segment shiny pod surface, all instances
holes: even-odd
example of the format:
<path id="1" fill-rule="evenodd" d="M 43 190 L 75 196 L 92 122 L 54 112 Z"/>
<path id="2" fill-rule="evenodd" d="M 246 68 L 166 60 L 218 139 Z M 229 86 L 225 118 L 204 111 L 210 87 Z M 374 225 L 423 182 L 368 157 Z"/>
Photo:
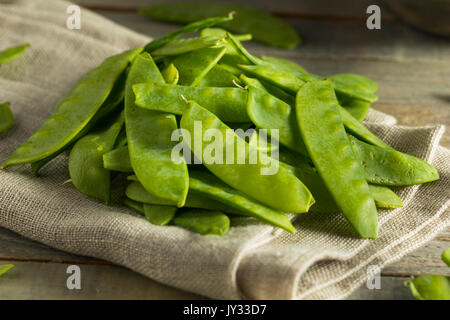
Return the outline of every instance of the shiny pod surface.
<path id="1" fill-rule="evenodd" d="M 8 48 L 2 51 L 0 51 L 0 64 L 13 60 L 21 56 L 27 49 L 30 45 L 31 44 L 26 44 L 22 45 Z"/>
<path id="2" fill-rule="evenodd" d="M 227 232 L 230 226 L 230 220 L 227 215 L 223 213 L 218 211 L 202 210 L 188 210 L 190 209 L 180 211 L 176 214 L 172 221 L 174 225 L 182 227 L 203 235 L 209 234 L 218 235 L 222 235 Z"/>
<path id="3" fill-rule="evenodd" d="M 14 116 L 10 108 L 10 104 L 7 102 L 5 103 L 0 103 L 0 134 L 1 134 L 10 128 L 14 123 Z"/>

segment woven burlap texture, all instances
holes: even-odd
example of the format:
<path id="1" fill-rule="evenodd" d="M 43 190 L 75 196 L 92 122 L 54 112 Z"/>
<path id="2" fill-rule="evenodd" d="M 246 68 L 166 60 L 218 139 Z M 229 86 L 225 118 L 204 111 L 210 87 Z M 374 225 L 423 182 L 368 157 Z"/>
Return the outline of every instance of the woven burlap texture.
<path id="1" fill-rule="evenodd" d="M 305 214 L 295 217 L 294 224 L 298 230 L 296 234 L 288 234 L 263 224 L 235 226 L 224 236 L 201 236 L 174 226 L 155 226 L 120 205 L 118 199 L 123 188 L 121 183 L 114 183 L 114 205 L 108 206 L 83 196 L 68 182 L 67 155 L 61 155 L 42 170 L 40 177 L 35 177 L 27 166 L 0 171 L 0 225 L 32 239 L 69 252 L 104 259 L 124 266 L 160 282 L 212 298 L 229 299 L 251 298 L 257 299 L 334 299 L 346 297 L 367 279 L 368 266 L 375 265 L 380 268 L 424 244 L 449 224 L 450 151 L 438 145 L 444 130 L 443 126 L 413 127 L 396 126 L 394 118 L 372 110 L 366 121 L 369 128 L 397 149 L 414 155 L 434 164 L 440 172 L 442 178 L 434 183 L 405 188 L 398 191 L 405 204 L 404 208 L 388 211 L 380 211 L 380 237 L 375 241 L 359 239 L 352 234 L 348 224 L 341 215 L 319 214 Z M 27 42 L 33 45 L 21 58 L 0 66 L 0 100 L 11 102 L 16 119 L 14 127 L 0 138 L 0 161 L 4 160 L 42 124 L 58 101 L 82 76 L 108 56 L 147 43 L 149 38 L 122 27 L 85 9 L 81 11 L 82 30 L 69 30 L 66 25 L 68 3 L 54 0 L 0 1 L 0 49 Z"/>

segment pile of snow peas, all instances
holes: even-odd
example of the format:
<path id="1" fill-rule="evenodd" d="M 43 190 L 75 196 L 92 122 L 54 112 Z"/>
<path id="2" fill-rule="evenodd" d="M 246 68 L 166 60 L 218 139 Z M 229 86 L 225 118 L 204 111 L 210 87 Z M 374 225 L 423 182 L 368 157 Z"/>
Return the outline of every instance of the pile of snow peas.
<path id="1" fill-rule="evenodd" d="M 70 150 L 69 167 L 71 182 L 83 194 L 110 203 L 111 181 L 119 174 L 127 175 L 127 185 L 122 203 L 143 215 L 155 225 L 176 225 L 201 234 L 223 235 L 235 221 L 258 220 L 292 233 L 296 231 L 288 214 L 315 212 L 343 214 L 360 237 L 375 239 L 378 233 L 378 208 L 390 209 L 401 207 L 403 203 L 390 188 L 425 183 L 439 179 L 438 171 L 431 165 L 413 156 L 397 151 L 371 132 L 361 123 L 376 98 L 377 84 L 366 77 L 354 74 L 340 74 L 324 77 L 312 74 L 296 63 L 276 57 L 255 57 L 244 48 L 242 42 L 252 38 L 249 34 L 234 35 L 214 25 L 232 20 L 232 15 L 197 21 L 149 43 L 145 48 L 135 48 L 107 58 L 101 65 L 91 71 L 65 95 L 42 126 L 2 164 L 3 168 L 30 163 L 35 174 L 48 162 L 66 150 Z M 254 130 L 249 139 L 232 130 L 231 136 L 236 154 L 248 155 L 256 148 L 259 155 L 256 163 L 188 163 L 187 159 L 193 157 L 201 160 L 203 152 L 217 142 L 203 138 L 201 148 L 194 147 L 195 125 L 200 122 L 204 131 L 212 129 L 225 133 L 232 129 L 265 129 L 269 135 L 264 137 Z M 189 132 L 183 139 L 189 152 L 172 156 L 177 143 L 172 139 L 174 132 Z M 254 142 L 262 139 L 279 141 L 278 157 L 273 156 L 271 148 L 261 149 Z M 276 163 L 278 170 L 272 174 L 261 174 L 261 168 Z M 197 35 L 180 39 L 180 35 L 198 31 Z M 277 129 L 278 135 L 272 137 L 270 129 Z M 224 140 L 220 145 L 225 147 L 228 142 Z"/>

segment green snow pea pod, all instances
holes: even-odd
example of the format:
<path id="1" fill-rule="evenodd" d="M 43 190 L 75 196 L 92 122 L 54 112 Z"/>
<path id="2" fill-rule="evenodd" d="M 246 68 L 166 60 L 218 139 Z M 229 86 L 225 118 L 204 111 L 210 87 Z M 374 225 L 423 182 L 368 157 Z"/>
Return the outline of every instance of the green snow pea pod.
<path id="1" fill-rule="evenodd" d="M 175 85 L 178 83 L 179 79 L 179 73 L 175 66 L 172 64 L 170 64 L 170 65 L 163 69 L 161 73 L 166 83 L 170 84 Z"/>
<path id="2" fill-rule="evenodd" d="M 190 133 L 190 137 L 184 137 L 186 142 L 197 158 L 202 160 L 207 168 L 220 179 L 232 187 L 242 192 L 272 208 L 287 212 L 299 213 L 306 212 L 315 201 L 308 189 L 290 172 L 285 168 L 281 167 L 277 161 L 252 148 L 243 140 L 238 137 L 235 132 L 228 127 L 217 117 L 209 111 L 201 107 L 191 100 L 189 109 L 183 113 L 181 120 L 181 127 Z M 216 133 L 214 141 L 203 141 L 202 145 L 198 146 L 193 143 L 195 140 L 200 141 L 205 140 L 200 130 L 194 130 L 196 120 L 201 122 L 204 133 L 209 129 Z M 215 150 L 215 154 L 221 154 L 226 157 L 210 163 L 204 160 L 202 155 L 211 148 Z M 226 149 L 231 147 L 235 149 L 232 155 L 234 159 L 228 159 Z M 252 155 L 257 155 L 256 159 L 251 159 Z"/>
<path id="3" fill-rule="evenodd" d="M 7 102 L 5 103 L 0 103 L 0 134 L 1 134 L 10 128 L 14 123 L 14 116 L 10 108 L 10 104 Z"/>
<path id="4" fill-rule="evenodd" d="M 220 28 L 205 28 L 201 30 L 201 36 L 220 37 L 224 38 L 228 32 L 224 29 Z M 237 40 L 242 41 L 247 41 L 252 40 L 252 34 L 235 34 L 233 35 Z"/>
<path id="5" fill-rule="evenodd" d="M 443 276 L 437 275 L 424 275 L 416 278 L 408 282 L 412 293 L 416 299 L 423 300 L 450 300 L 450 277 Z"/>
<path id="6" fill-rule="evenodd" d="M 9 270 L 15 266 L 11 264 L 3 264 L 5 265 L 0 265 L 0 276 L 7 272 Z"/>
<path id="7" fill-rule="evenodd" d="M 340 115 L 345 127 L 346 131 L 363 141 L 364 141 L 378 147 L 392 149 L 390 146 L 371 132 L 362 124 L 349 113 L 344 107 L 338 106 L 338 110 L 340 111 Z"/>
<path id="8" fill-rule="evenodd" d="M 126 189 L 126 195 L 128 198 L 141 203 L 155 205 L 176 206 L 176 202 L 165 199 L 161 199 L 150 193 L 146 191 L 138 181 L 133 177 L 128 177 L 134 181 L 129 184 Z M 211 198 L 202 195 L 198 193 L 189 192 L 185 203 L 184 207 L 193 208 L 197 208 L 211 210 L 217 210 L 231 213 L 240 214 L 238 211 Z"/>
<path id="9" fill-rule="evenodd" d="M 314 205 L 310 209 L 311 212 L 337 213 L 341 211 L 334 200 L 331 194 L 328 190 L 323 180 L 314 168 L 313 168 L 307 164 L 297 163 L 297 166 L 288 165 L 283 163 L 283 165 L 296 175 L 306 185 L 313 195 L 316 201 Z M 403 203 L 401 200 L 393 191 L 386 187 L 370 185 L 369 183 L 369 188 L 377 207 L 389 209 L 402 207 Z"/>
<path id="10" fill-rule="evenodd" d="M 405 186 L 424 183 L 434 181 L 439 179 L 439 173 L 434 166 L 416 157 L 392 149 L 382 148 L 365 143 L 351 136 L 349 136 L 354 153 L 358 157 L 363 168 L 366 179 L 371 183 L 380 185 L 391 186 Z"/>
<path id="11" fill-rule="evenodd" d="M 155 50 L 151 53 L 153 57 L 162 56 L 169 56 L 178 55 L 210 47 L 216 46 L 220 46 L 220 42 L 224 40 L 214 36 L 202 36 L 200 37 L 189 38 L 183 39 L 178 39 L 174 40 L 159 48 Z"/>
<path id="12" fill-rule="evenodd" d="M 156 20 L 179 23 L 187 23 L 208 17 L 219 15 L 225 15 L 230 12 L 235 12 L 234 19 L 219 25 L 222 28 L 238 33 L 248 33 L 253 35 L 254 39 L 265 44 L 282 48 L 291 49 L 295 48 L 300 42 L 300 37 L 294 29 L 282 20 L 267 14 L 259 10 L 246 6 L 230 4 L 209 3 L 201 2 L 179 2 L 177 3 L 171 3 L 154 5 L 146 9 L 141 10 L 140 13 Z"/>
<path id="13" fill-rule="evenodd" d="M 166 225 L 171 222 L 175 215 L 178 209 L 177 207 L 165 206 L 154 205 L 144 204 L 143 206 L 146 219 L 153 224 L 158 225 L 162 225 L 160 226 Z"/>
<path id="14" fill-rule="evenodd" d="M 236 54 L 243 58 L 246 63 L 257 64 L 265 63 L 262 60 L 256 57 L 249 53 L 238 39 L 231 34 L 227 32 L 226 36 L 226 40 L 230 46 Z"/>
<path id="15" fill-rule="evenodd" d="M 361 237 L 374 239 L 377 237 L 378 223 L 377 210 L 362 168 L 354 154 L 339 113 L 337 99 L 331 81 L 326 80 L 306 83 L 299 91 L 297 95 L 297 119 L 303 140 L 314 164 L 328 189 L 339 207 Z"/>
<path id="16" fill-rule="evenodd" d="M 108 125 L 98 131 L 93 132 L 85 136 L 76 142 L 70 153 L 69 160 L 69 172 L 72 183 L 80 192 L 87 195 L 109 203 L 110 199 L 111 176 L 111 172 L 103 167 L 103 155 L 107 152 L 113 149 L 117 137 L 124 123 L 124 117 L 122 111 L 118 116 L 114 117 Z"/>
<path id="17" fill-rule="evenodd" d="M 277 57 L 266 56 L 262 56 L 261 59 L 266 62 L 270 63 L 280 68 L 282 68 L 288 70 L 293 70 L 302 73 L 308 73 L 307 70 L 298 64 L 289 60 Z"/>
<path id="18" fill-rule="evenodd" d="M 442 259 L 444 262 L 445 263 L 450 267 L 450 248 L 446 250 L 442 253 Z"/>
<path id="19" fill-rule="evenodd" d="M 188 99 L 197 101 L 206 105 L 208 109 L 224 121 L 229 122 L 249 122 L 250 118 L 248 117 L 246 109 L 247 97 L 247 91 L 239 88 L 209 87 L 194 87 L 164 84 L 152 83 L 147 82 L 133 85 L 133 90 L 136 97 L 136 105 L 142 108 L 158 111 L 168 112 L 180 115 L 189 108 L 188 104 L 183 100 L 182 96 Z"/>
<path id="20" fill-rule="evenodd" d="M 122 146 L 108 152 L 103 155 L 103 167 L 108 170 L 122 172 L 133 172 L 133 169 L 131 165 L 129 154 L 128 146 Z"/>
<path id="21" fill-rule="evenodd" d="M 179 85 L 187 85 L 194 86 L 198 85 L 203 77 L 214 67 L 224 54 L 226 50 L 225 46 L 216 48 L 205 48 L 177 56 L 170 60 L 170 63 L 174 64 L 179 72 Z"/>
<path id="22" fill-rule="evenodd" d="M 125 70 L 118 79 L 115 84 L 108 97 L 96 113 L 85 127 L 74 137 L 68 142 L 59 149 L 47 157 L 32 163 L 31 166 L 33 171 L 35 175 L 38 175 L 39 170 L 50 161 L 63 152 L 71 147 L 73 143 L 77 141 L 84 136 L 97 125 L 102 123 L 106 118 L 116 110 L 121 107 L 123 107 L 124 89 L 127 73 Z"/>
<path id="23" fill-rule="evenodd" d="M 40 129 L 36 132 L 21 146 L 2 164 L 2 168 L 28 163 L 36 162 L 50 156 L 63 148 L 84 128 L 95 115 L 105 101 L 112 89 L 116 81 L 128 65 L 142 50 L 142 48 L 136 48 L 108 58 L 98 67 L 89 72 L 57 105 L 51 117 L 44 122 Z"/>
<path id="24" fill-rule="evenodd" d="M 127 143 L 126 131 L 125 127 L 123 127 L 116 140 L 114 148 L 119 148 L 124 146 L 128 144 Z"/>
<path id="25" fill-rule="evenodd" d="M 125 196 L 122 200 L 122 203 L 129 208 L 132 209 L 137 212 L 144 215 L 144 204 L 140 202 L 136 201 L 133 200 L 126 197 Z"/>
<path id="26" fill-rule="evenodd" d="M 27 49 L 30 45 L 31 44 L 26 44 L 22 45 L 8 48 L 2 51 L 0 51 L 0 64 L 13 60 L 21 56 Z"/>
<path id="27" fill-rule="evenodd" d="M 348 111 L 357 121 L 361 122 L 366 116 L 370 108 L 370 102 L 367 102 L 359 99 L 349 98 L 342 98 L 344 99 L 339 99 L 339 101 L 340 105 Z"/>
<path id="28" fill-rule="evenodd" d="M 199 21 L 195 21 L 179 29 L 170 32 L 161 38 L 152 41 L 145 46 L 145 51 L 151 53 L 157 49 L 172 41 L 176 39 L 180 36 L 187 33 L 192 33 L 197 31 L 201 29 L 210 27 L 222 22 L 228 21 L 233 19 L 233 15 L 226 13 L 228 15 L 221 17 L 213 17 L 204 19 Z M 141 10 L 140 13 L 144 13 L 145 10 Z"/>
<path id="29" fill-rule="evenodd" d="M 178 129 L 175 115 L 140 108 L 135 105 L 135 96 L 132 90 L 132 86 L 137 83 L 148 82 L 159 82 L 163 83 L 163 79 L 149 53 L 144 53 L 136 58 L 131 67 L 127 79 L 125 93 L 125 119 L 130 160 L 135 173 L 146 190 L 161 198 L 177 202 L 177 206 L 183 206 L 188 190 L 188 173 L 186 163 L 182 156 L 178 156 L 177 161 L 172 161 L 171 154 L 172 149 L 176 143 L 171 140 L 172 132 Z"/>
<path id="30" fill-rule="evenodd" d="M 247 112 L 252 121 L 257 127 L 265 129 L 279 129 L 279 141 L 287 147 L 304 155 L 308 156 L 308 153 L 304 144 L 300 133 L 298 129 L 296 116 L 290 105 L 259 89 L 249 85 L 248 94 Z"/>
<path id="31" fill-rule="evenodd" d="M 328 77 L 332 82 L 336 91 L 337 97 L 345 96 L 358 99 L 372 103 L 376 101 L 377 97 L 374 93 L 378 87 L 377 83 L 363 76 L 355 74 L 336 74 Z"/>
<path id="32" fill-rule="evenodd" d="M 238 77 L 237 77 L 223 66 L 219 64 L 217 64 L 204 76 L 198 84 L 198 86 L 205 87 L 235 87 L 235 83 L 241 84 L 241 82 Z"/>
<path id="33" fill-rule="evenodd" d="M 190 192 L 198 193 L 206 197 L 209 197 L 223 203 L 228 206 L 233 208 L 242 214 L 254 217 L 292 233 L 296 231 L 287 216 L 283 212 L 274 210 L 263 205 L 253 200 L 244 194 L 234 189 L 223 182 L 209 172 L 196 170 L 192 170 L 190 173 Z"/>
<path id="34" fill-rule="evenodd" d="M 203 235 L 210 234 L 220 235 L 221 236 L 227 232 L 229 228 L 230 224 L 230 220 L 227 215 L 223 213 L 218 211 L 214 211 L 204 210 L 194 209 L 196 210 L 184 210 L 177 213 L 173 219 L 172 222 L 174 225 L 185 228 L 189 230 Z"/>
<path id="35" fill-rule="evenodd" d="M 264 91 L 281 100 L 290 105 L 295 105 L 295 96 L 289 94 L 283 90 L 266 82 L 267 81 L 262 81 L 257 79 L 248 77 L 244 74 L 240 74 L 240 78 L 244 83 L 245 85 L 249 87 L 251 86 Z"/>

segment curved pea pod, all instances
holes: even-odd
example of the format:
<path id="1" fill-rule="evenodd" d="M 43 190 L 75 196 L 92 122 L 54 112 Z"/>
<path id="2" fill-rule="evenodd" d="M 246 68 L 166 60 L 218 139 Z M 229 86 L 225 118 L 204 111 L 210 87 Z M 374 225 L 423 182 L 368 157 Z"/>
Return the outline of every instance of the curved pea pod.
<path id="1" fill-rule="evenodd" d="M 328 190 L 323 180 L 315 169 L 304 163 L 298 163 L 294 166 L 282 163 L 306 185 L 313 195 L 316 202 L 310 209 L 311 212 L 337 213 L 341 211 Z M 376 207 L 381 208 L 390 209 L 402 207 L 403 203 L 401 200 L 393 191 L 386 187 L 371 185 L 369 185 L 370 192 L 375 201 Z"/>
<path id="2" fill-rule="evenodd" d="M 50 118 L 46 120 L 40 128 L 1 165 L 4 168 L 15 165 L 35 162 L 50 156 L 63 148 L 72 141 L 94 116 L 108 96 L 112 89 L 115 82 L 128 65 L 142 50 L 142 48 L 136 48 L 108 58 L 98 67 L 87 74 L 57 105 Z"/>
<path id="3" fill-rule="evenodd" d="M 295 98 L 293 95 L 289 94 L 283 90 L 266 82 L 267 81 L 263 81 L 253 78 L 248 77 L 244 74 L 240 74 L 240 78 L 244 83 L 245 85 L 249 87 L 251 86 L 258 89 L 262 90 L 268 93 L 290 105 L 295 105 Z"/>
<path id="4" fill-rule="evenodd" d="M 409 285 L 412 293 L 416 299 L 423 300 L 450 300 L 450 277 L 448 277 L 437 275 L 424 275 L 407 282 Z"/>
<path id="5" fill-rule="evenodd" d="M 118 116 L 113 119 L 110 125 L 96 132 L 91 133 L 82 138 L 75 144 L 70 153 L 69 160 L 69 172 L 72 183 L 80 192 L 87 195 L 109 203 L 110 199 L 110 192 L 111 178 L 110 171 L 103 168 L 103 154 L 111 150 L 114 146 L 117 137 L 124 123 L 124 117 L 122 112 Z"/>
<path id="6" fill-rule="evenodd" d="M 221 236 L 227 232 L 230 226 L 230 220 L 227 215 L 223 213 L 218 211 L 214 211 L 204 210 L 194 209 L 196 210 L 184 210 L 177 213 L 173 219 L 172 222 L 174 225 L 185 228 L 193 232 L 198 233 L 203 235 L 210 234 L 220 235 Z"/>
<path id="7" fill-rule="evenodd" d="M 370 108 L 370 102 L 362 101 L 364 100 L 354 99 L 339 99 L 340 105 L 348 111 L 357 121 L 361 122 L 366 116 Z"/>
<path id="8" fill-rule="evenodd" d="M 174 115 L 158 112 L 137 107 L 135 103 L 135 96 L 132 90 L 133 84 L 144 82 L 164 82 L 162 77 L 148 52 L 136 57 L 130 69 L 126 84 L 125 95 L 125 119 L 129 153 L 132 167 L 135 173 L 146 190 L 161 198 L 176 202 L 178 206 L 183 206 L 188 190 L 188 174 L 186 162 L 183 157 L 178 155 L 176 161 L 172 161 L 171 152 L 175 144 L 171 139 L 172 132 L 177 130 L 177 123 Z"/>
<path id="9" fill-rule="evenodd" d="M 179 73 L 175 66 L 172 64 L 170 64 L 170 65 L 163 69 L 161 73 L 166 83 L 170 84 L 175 85 L 178 83 L 179 79 Z"/>
<path id="10" fill-rule="evenodd" d="M 299 213 L 306 212 L 314 202 L 312 195 L 302 182 L 286 169 L 280 166 L 277 160 L 273 159 L 250 147 L 245 141 L 241 139 L 217 117 L 209 111 L 201 107 L 191 100 L 189 109 L 183 113 L 181 120 L 181 127 L 189 133 L 190 137 L 183 136 L 186 142 L 197 158 L 201 159 L 209 170 L 220 179 L 232 187 L 246 194 L 256 200 L 272 208 L 287 212 Z M 215 149 L 215 154 L 220 154 L 227 158 L 215 159 L 216 161 L 203 161 L 205 150 Z M 214 142 L 208 141 L 196 146 L 195 141 L 202 141 L 203 137 L 202 131 L 205 132 L 210 129 L 215 133 Z M 235 152 L 226 154 L 228 148 L 233 148 Z M 198 124 L 202 125 L 202 130 L 194 129 Z M 256 159 L 251 159 L 252 155 L 257 155 Z"/>
<path id="11" fill-rule="evenodd" d="M 237 55 L 241 57 L 245 62 L 246 64 L 248 63 L 255 64 L 259 64 L 263 63 L 263 61 L 249 53 L 238 39 L 230 33 L 228 31 L 226 34 L 226 38 L 225 38 L 229 45 Z"/>
<path id="12" fill-rule="evenodd" d="M 300 131 L 309 154 L 322 179 L 339 207 L 361 237 L 374 239 L 377 237 L 378 223 L 377 210 L 362 168 L 353 151 L 340 116 L 337 99 L 331 82 L 327 80 L 306 83 L 299 91 L 297 95 L 297 117 Z"/>
<path id="13" fill-rule="evenodd" d="M 145 51 L 150 52 L 150 53 L 172 41 L 176 39 L 183 34 L 195 32 L 201 29 L 210 27 L 222 22 L 225 22 L 233 19 L 233 16 L 227 13 L 226 12 L 227 16 L 206 18 L 202 20 L 197 21 L 193 20 L 193 22 L 183 27 L 176 30 L 170 32 L 164 36 L 158 39 L 152 41 L 145 46 Z M 140 10 L 139 12 L 142 14 L 146 14 L 146 10 Z"/>
<path id="14" fill-rule="evenodd" d="M 133 169 L 131 165 L 129 154 L 128 146 L 124 146 L 117 148 L 108 152 L 103 155 L 103 167 L 108 170 L 122 172 L 133 172 Z"/>
<path id="15" fill-rule="evenodd" d="M 0 64 L 13 60 L 21 56 L 27 49 L 30 45 L 31 44 L 26 44 L 22 45 L 8 48 L 2 51 L 0 51 Z"/>
<path id="16" fill-rule="evenodd" d="M 14 123 L 14 116 L 10 108 L 10 104 L 7 102 L 5 103 L 0 103 L 0 134 L 1 134 L 10 128 Z"/>
<path id="17" fill-rule="evenodd" d="M 355 74 L 337 74 L 327 77 L 331 80 L 336 91 L 336 95 L 339 97 L 344 96 L 358 99 L 372 103 L 376 101 L 377 97 L 374 93 L 378 87 L 377 83 L 363 76 Z"/>
<path id="18" fill-rule="evenodd" d="M 178 209 L 177 207 L 166 206 L 162 206 L 145 204 L 143 206 L 145 216 L 147 220 L 153 224 L 158 225 L 162 225 L 160 226 L 166 225 L 171 222 L 175 215 Z"/>
<path id="19" fill-rule="evenodd" d="M 127 186 L 125 194 L 128 198 L 141 203 L 155 205 L 176 206 L 176 202 L 165 199 L 160 198 L 146 191 L 142 186 L 138 180 L 133 177 L 129 177 L 130 180 L 134 180 Z M 202 195 L 197 193 L 193 193 L 189 192 L 185 203 L 184 207 L 223 211 L 236 214 L 241 214 L 240 212 L 213 199 Z"/>
<path id="20" fill-rule="evenodd" d="M 298 64 L 292 61 L 285 59 L 277 57 L 266 56 L 262 56 L 261 59 L 266 62 L 270 63 L 280 68 L 282 68 L 288 70 L 292 70 L 303 73 L 309 73 L 307 72 L 308 71 Z"/>
<path id="21" fill-rule="evenodd" d="M 361 123 L 350 114 L 344 107 L 338 106 L 340 113 L 341 118 L 347 132 L 360 139 L 375 146 L 382 148 L 387 148 L 391 149 L 391 147 L 381 139 L 371 132 Z"/>
<path id="22" fill-rule="evenodd" d="M 234 81 L 239 84 L 242 82 L 237 77 L 220 64 L 217 64 L 204 76 L 198 84 L 198 86 L 205 87 L 235 87 Z"/>
<path id="23" fill-rule="evenodd" d="M 447 266 L 449 266 L 450 268 L 450 249 L 448 249 L 443 252 L 441 257 L 442 257 L 443 262 L 447 264 Z"/>
<path id="24" fill-rule="evenodd" d="M 50 161 L 63 152 L 71 147 L 73 144 L 75 142 L 84 136 L 97 125 L 102 123 L 106 118 L 116 110 L 121 107 L 123 107 L 124 90 L 127 73 L 125 70 L 119 77 L 109 95 L 98 111 L 96 113 L 85 127 L 74 137 L 68 142 L 60 148 L 47 157 L 32 163 L 31 166 L 33 171 L 35 175 L 38 175 L 39 170 Z"/>
<path id="25" fill-rule="evenodd" d="M 7 272 L 9 270 L 15 266 L 11 264 L 2 264 L 4 265 L 0 265 L 0 276 Z"/>
<path id="26" fill-rule="evenodd" d="M 228 22 L 220 23 L 219 27 L 238 33 L 248 33 L 253 35 L 254 39 L 265 44 L 282 48 L 291 49 L 296 47 L 300 42 L 300 37 L 294 29 L 283 21 L 254 8 L 240 5 L 212 3 L 180 2 L 176 3 L 171 3 L 154 5 L 139 12 L 156 20 L 180 23 L 187 23 L 204 18 L 219 15 L 225 15 L 231 12 L 235 12 L 234 19 Z"/>
<path id="27" fill-rule="evenodd" d="M 308 156 L 308 153 L 304 144 L 300 133 L 298 129 L 296 116 L 290 105 L 259 89 L 249 85 L 248 92 L 247 112 L 252 121 L 257 127 L 265 129 L 279 129 L 279 141 L 287 147 L 304 155 Z"/>
<path id="28" fill-rule="evenodd" d="M 209 197 L 223 203 L 228 206 L 234 208 L 242 214 L 256 218 L 283 229 L 289 232 L 293 233 L 296 231 L 287 216 L 283 212 L 274 210 L 263 205 L 253 200 L 242 193 L 232 188 L 210 173 L 196 170 L 192 170 L 190 173 L 190 192 L 194 192 L 199 193 L 205 197 Z"/>
<path id="29" fill-rule="evenodd" d="M 176 67 L 179 72 L 179 85 L 187 85 L 194 86 L 198 85 L 203 77 L 213 68 L 226 52 L 226 47 L 219 47 L 217 48 L 207 48 L 201 49 L 174 57 L 175 58 L 168 60 Z"/>
<path id="30" fill-rule="evenodd" d="M 201 30 L 201 36 L 220 37 L 224 38 L 228 32 L 224 29 L 220 28 L 205 28 Z M 253 39 L 252 34 L 236 34 L 232 35 L 238 40 L 241 41 L 248 41 Z"/>
<path id="31" fill-rule="evenodd" d="M 129 208 L 132 209 L 137 212 L 144 215 L 144 204 L 140 202 L 136 201 L 133 200 L 126 197 L 125 196 L 122 200 L 122 203 Z"/>
<path id="32" fill-rule="evenodd" d="M 406 186 L 424 183 L 434 181 L 439 179 L 439 173 L 434 166 L 420 159 L 408 154 L 402 153 L 393 149 L 382 148 L 365 143 L 351 136 L 349 136 L 352 147 L 355 154 L 358 158 L 364 170 L 365 177 L 370 183 L 388 186 Z"/>
<path id="33" fill-rule="evenodd" d="M 220 45 L 220 42 L 224 40 L 214 36 L 202 36 L 200 37 L 189 38 L 183 39 L 176 39 L 153 51 L 151 53 L 153 57 L 162 56 L 169 56 L 178 55 L 206 48 Z"/>
<path id="34" fill-rule="evenodd" d="M 203 87 L 194 87 L 152 83 L 133 84 L 133 90 L 136 97 L 136 105 L 142 108 L 158 111 L 162 111 L 180 115 L 189 108 L 188 104 L 183 100 L 182 96 L 187 99 L 191 99 L 207 105 L 209 110 L 218 116 L 222 121 L 241 123 L 251 121 L 246 112 L 247 96 L 247 91 L 239 88 Z"/>

